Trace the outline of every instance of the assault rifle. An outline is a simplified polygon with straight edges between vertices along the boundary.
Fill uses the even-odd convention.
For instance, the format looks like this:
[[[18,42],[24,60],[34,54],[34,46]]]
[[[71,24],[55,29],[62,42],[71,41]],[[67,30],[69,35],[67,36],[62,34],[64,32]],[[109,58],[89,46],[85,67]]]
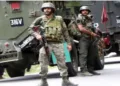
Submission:
[[[35,26],[34,25],[33,30],[38,33],[42,36],[42,40],[40,41],[41,43],[39,43],[38,47],[40,44],[40,47],[42,43],[43,48],[44,47],[47,57],[50,57],[50,54],[48,44],[46,38],[44,34],[45,30],[44,32],[43,27],[38,25],[39,26]]]

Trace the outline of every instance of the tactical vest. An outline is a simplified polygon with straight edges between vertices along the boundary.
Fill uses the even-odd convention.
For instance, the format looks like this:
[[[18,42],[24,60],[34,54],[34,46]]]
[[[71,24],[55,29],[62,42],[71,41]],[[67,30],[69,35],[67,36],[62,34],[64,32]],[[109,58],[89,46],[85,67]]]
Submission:
[[[62,38],[63,34],[62,36],[62,25],[61,27],[62,23],[62,22],[60,18],[62,17],[56,16],[55,17],[49,20],[45,21],[44,22],[44,17],[42,18],[43,26],[45,28],[41,28],[44,30],[44,34],[47,39],[47,41],[52,41],[57,42],[62,41],[63,36]]]

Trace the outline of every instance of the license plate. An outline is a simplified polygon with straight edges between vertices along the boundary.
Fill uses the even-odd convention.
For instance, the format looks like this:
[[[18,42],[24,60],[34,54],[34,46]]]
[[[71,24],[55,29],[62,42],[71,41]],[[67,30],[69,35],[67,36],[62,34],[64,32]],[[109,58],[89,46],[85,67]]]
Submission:
[[[10,23],[11,27],[19,26],[23,26],[24,24],[23,17],[19,17],[15,18],[10,18]]]
[[[32,41],[34,38],[33,36],[29,36],[28,38],[24,40],[22,44],[20,46],[21,48],[25,47],[28,43]]]

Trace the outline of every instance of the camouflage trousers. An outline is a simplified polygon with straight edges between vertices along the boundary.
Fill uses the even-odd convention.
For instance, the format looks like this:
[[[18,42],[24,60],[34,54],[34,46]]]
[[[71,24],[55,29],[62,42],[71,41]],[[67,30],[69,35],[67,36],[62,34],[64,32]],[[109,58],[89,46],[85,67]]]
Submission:
[[[64,77],[62,76],[68,76],[67,68],[65,63],[65,59],[64,50],[63,51],[64,47],[63,49],[63,43],[50,43],[49,46],[50,53],[51,51],[54,52],[55,56],[57,60],[57,65],[60,72],[60,76]],[[41,68],[40,72],[40,76],[46,78],[48,72],[48,68],[49,62],[47,55],[46,55],[44,47],[42,47],[39,51],[39,56],[40,68]]]

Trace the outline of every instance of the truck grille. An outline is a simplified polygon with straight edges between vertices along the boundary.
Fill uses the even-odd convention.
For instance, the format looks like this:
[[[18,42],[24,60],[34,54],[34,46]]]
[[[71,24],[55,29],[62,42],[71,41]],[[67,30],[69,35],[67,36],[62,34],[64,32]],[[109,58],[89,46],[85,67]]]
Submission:
[[[13,53],[9,53],[1,54],[0,57],[0,63],[11,62],[9,61],[14,61],[18,60],[17,57],[18,57],[17,52],[11,52]]]

